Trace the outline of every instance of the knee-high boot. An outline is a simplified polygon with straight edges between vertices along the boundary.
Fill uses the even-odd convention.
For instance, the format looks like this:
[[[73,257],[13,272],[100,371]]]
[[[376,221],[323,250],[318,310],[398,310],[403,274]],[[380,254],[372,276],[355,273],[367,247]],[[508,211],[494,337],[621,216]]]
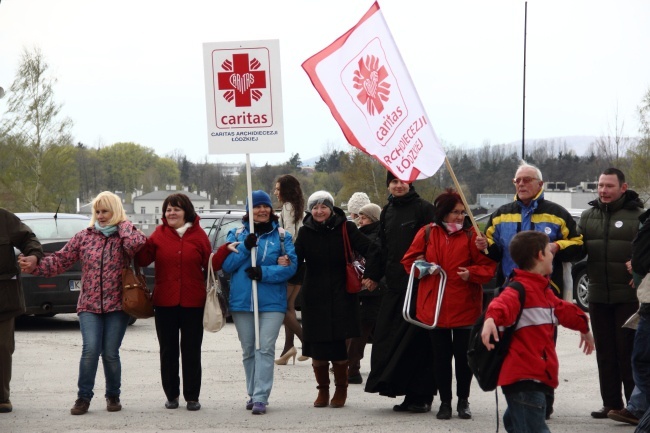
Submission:
[[[329,386],[330,382],[329,375],[329,363],[322,366],[317,366],[313,365],[313,368],[317,383],[318,384],[317,389],[319,390],[317,398],[314,402],[314,407],[325,407],[328,405],[329,395]]]
[[[348,364],[347,362],[343,364],[333,363],[333,368],[335,384],[335,392],[333,398],[331,399],[330,406],[334,408],[344,407],[347,398],[348,376]]]

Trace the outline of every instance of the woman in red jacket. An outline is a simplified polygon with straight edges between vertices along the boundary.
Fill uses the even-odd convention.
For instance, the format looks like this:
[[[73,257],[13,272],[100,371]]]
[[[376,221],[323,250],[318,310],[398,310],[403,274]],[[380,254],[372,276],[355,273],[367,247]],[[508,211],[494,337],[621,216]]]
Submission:
[[[188,410],[195,411],[200,409],[199,397],[201,385],[201,349],[203,334],[203,314],[206,297],[204,270],[206,269],[211,252],[210,242],[205,232],[200,226],[198,217],[189,198],[180,192],[167,197],[163,203],[163,224],[159,225],[136,256],[138,266],[146,266],[155,261],[155,285],[153,299],[155,310],[155,324],[160,347],[161,374],[163,389],[167,398],[165,408],[176,409],[179,405],[180,386],[179,369],[179,356],[182,356],[183,394]],[[179,330],[180,332],[180,354],[179,351]]]
[[[431,331],[431,338],[434,349],[434,372],[441,399],[441,403],[437,419],[450,419],[452,412],[451,404],[452,396],[452,356],[455,360],[457,404],[457,411],[460,418],[465,419],[471,418],[468,400],[472,375],[468,365],[466,355],[471,327],[480,315],[482,310],[482,283],[486,283],[493,277],[496,267],[496,263],[480,252],[475,245],[476,233],[470,228],[463,228],[466,214],[461,196],[452,189],[448,189],[434,201],[435,208],[434,223],[429,226],[429,238],[425,240],[426,227],[422,228],[416,235],[411,246],[401,261],[409,274],[414,261],[423,259],[442,268],[447,273],[447,281],[436,328]],[[422,278],[419,283],[417,319],[432,325],[440,278],[439,270],[435,270],[433,274]],[[432,308],[421,309],[420,305],[426,305]]]

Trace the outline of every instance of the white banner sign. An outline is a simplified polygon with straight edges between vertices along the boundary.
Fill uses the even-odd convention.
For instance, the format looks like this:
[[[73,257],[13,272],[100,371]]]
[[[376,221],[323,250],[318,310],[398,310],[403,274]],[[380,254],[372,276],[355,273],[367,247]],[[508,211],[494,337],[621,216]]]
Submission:
[[[378,3],[374,3],[357,25],[320,52],[305,61],[302,65],[315,87],[330,109],[350,144],[375,157],[398,178],[405,181],[427,178],[434,175],[444,161],[445,154],[421,102],[405,65],[380,10]]]
[[[279,44],[278,39],[277,40],[255,41],[212,43],[203,43],[206,92],[207,126],[209,150],[209,154],[261,153],[284,152],[284,139]]]

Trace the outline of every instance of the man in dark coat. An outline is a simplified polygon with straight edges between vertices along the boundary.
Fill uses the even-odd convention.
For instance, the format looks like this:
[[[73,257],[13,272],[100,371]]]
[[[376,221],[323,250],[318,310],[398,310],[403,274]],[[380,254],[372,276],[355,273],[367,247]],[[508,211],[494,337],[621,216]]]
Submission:
[[[596,356],[603,407],[590,413],[593,418],[607,418],[611,411],[620,411],[624,408],[621,393],[622,386],[627,402],[631,398],[634,385],[631,363],[631,357],[634,344],[634,331],[621,327],[629,317],[637,311],[639,305],[635,290],[630,283],[632,279],[630,273],[631,243],[638,230],[639,224],[638,218],[643,212],[643,205],[636,192],[629,190],[623,173],[615,168],[608,168],[600,175],[598,185],[598,199],[588,203],[591,207],[582,213],[579,224],[579,232],[583,235],[585,251],[588,255],[587,262],[589,314],[596,345]]]
[[[402,314],[408,278],[401,261],[419,229],[433,220],[435,206],[419,197],[413,186],[398,179],[389,171],[387,175],[388,199],[389,203],[383,208],[380,218],[380,229],[378,239],[367,258],[364,284],[371,290],[375,289],[382,276],[385,276],[387,286],[382,296],[382,300],[373,339],[371,359],[371,371],[366,383],[365,391],[391,397],[405,395],[404,401],[392,409],[400,412],[407,411],[419,413],[430,411],[436,388],[433,372],[433,359],[431,343],[426,330],[410,324],[403,319]]]
[[[15,317],[25,313],[24,297],[20,282],[20,273],[15,256],[14,247],[19,249],[22,253],[21,262],[36,264],[43,256],[42,246],[30,228],[23,223],[13,213],[0,208],[0,413],[12,412],[12,405],[10,399],[10,383],[12,371],[12,356],[15,346],[14,334],[15,324]]]

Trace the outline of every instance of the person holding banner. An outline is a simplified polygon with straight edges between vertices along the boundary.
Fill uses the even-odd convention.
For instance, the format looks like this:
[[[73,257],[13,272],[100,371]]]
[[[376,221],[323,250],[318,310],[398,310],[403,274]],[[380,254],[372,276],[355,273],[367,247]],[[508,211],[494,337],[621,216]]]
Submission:
[[[302,290],[303,354],[312,358],[312,364],[317,384],[318,394],[313,407],[344,407],[347,397],[348,375],[348,358],[346,339],[360,336],[359,321],[359,303],[357,294],[346,292],[346,256],[343,237],[346,229],[352,249],[361,254],[365,254],[370,244],[370,240],[358,230],[354,222],[348,221],[343,210],[334,206],[334,198],[327,191],[317,191],[309,197],[307,207],[310,213],[305,217],[296,244],[296,250],[300,263],[305,262],[306,272]],[[331,401],[329,401],[329,364],[331,360],[336,389]]]
[[[417,298],[417,319],[429,325],[434,323],[440,278],[440,268],[445,271],[447,278],[444,294],[437,319],[437,327],[429,332],[433,347],[435,379],[440,392],[441,405],[437,415],[437,419],[450,419],[452,414],[452,357],[455,361],[456,393],[458,400],[456,409],[460,419],[471,419],[471,413],[468,401],[472,376],[467,360],[467,352],[471,327],[482,312],[482,284],[488,282],[494,275],[497,263],[485,256],[475,245],[476,234],[473,228],[465,223],[467,214],[460,194],[449,188],[434,200],[435,214],[434,223],[419,230],[401,262],[410,274],[414,261],[423,259],[427,262],[438,266],[431,275],[417,275],[419,268],[415,268],[416,275],[420,280]]]
[[[554,254],[553,267],[550,283],[554,293],[561,298],[564,290],[572,290],[571,287],[564,288],[564,268],[563,263],[577,260],[582,256],[583,236],[579,234],[576,223],[569,212],[561,206],[544,198],[542,173],[537,167],[521,161],[513,180],[513,184],[516,190],[515,200],[500,207],[491,215],[485,229],[485,236],[477,237],[476,246],[481,250],[487,249],[489,257],[498,262],[497,277],[497,287],[503,286],[516,266],[509,252],[509,245],[514,236],[521,231],[532,230],[543,232],[550,238],[552,254]],[[549,393],[547,401],[547,419],[553,413],[554,395]]]
[[[380,218],[379,238],[367,256],[364,284],[371,290],[375,290],[380,279],[385,275],[387,286],[383,294],[373,339],[371,358],[371,369],[364,391],[390,397],[405,395],[403,403],[393,406],[394,411],[421,413],[430,411],[433,398],[437,391],[433,370],[433,354],[428,332],[424,329],[406,322],[403,318],[402,313],[409,276],[405,271],[401,261],[419,229],[434,220],[434,206],[419,196],[412,185],[397,178],[388,170],[386,183],[389,192],[388,203],[383,209]]]
[[[273,211],[270,196],[263,190],[252,191],[252,206],[246,206],[247,212],[242,219],[243,227],[231,229],[227,235],[226,241],[231,243],[240,242],[236,245],[237,253],[228,255],[223,264],[222,270],[231,274],[231,286],[229,306],[241,345],[247,392],[250,397],[245,408],[252,411],[253,415],[265,414],[273,384],[275,352],[275,344],[284,319],[287,306],[287,281],[295,274],[298,262],[290,233],[280,229],[277,217]],[[256,326],[254,314],[252,279],[257,282],[257,309],[259,317],[259,349],[256,348]],[[256,267],[251,267],[251,253],[256,252]],[[282,260],[283,265],[278,263],[279,258],[286,258],[288,263]],[[253,233],[250,226],[251,218],[254,225]]]

